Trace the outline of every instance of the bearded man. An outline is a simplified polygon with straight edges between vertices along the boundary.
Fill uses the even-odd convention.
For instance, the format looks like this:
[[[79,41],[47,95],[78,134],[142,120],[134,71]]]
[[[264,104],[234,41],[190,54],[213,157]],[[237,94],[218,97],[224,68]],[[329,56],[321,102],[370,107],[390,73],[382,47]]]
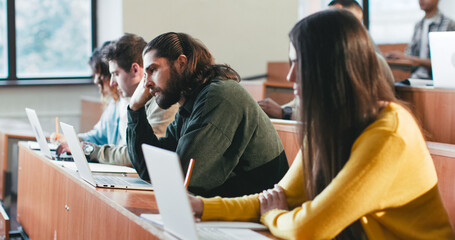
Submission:
[[[147,44],[143,51],[145,77],[131,99],[128,109],[127,143],[131,161],[141,178],[149,179],[141,147],[144,143],[177,152],[185,172],[191,157],[195,161],[188,189],[192,193],[207,197],[216,196],[231,197],[254,193],[270,188],[281,179],[289,168],[281,140],[269,119],[249,93],[239,83],[240,77],[233,69],[226,65],[216,65],[211,54],[203,44],[187,34],[170,32],[158,36]],[[180,106],[174,120],[167,128],[165,137],[157,138],[152,129],[147,123],[144,104],[154,96],[159,107],[166,109],[178,102]]]

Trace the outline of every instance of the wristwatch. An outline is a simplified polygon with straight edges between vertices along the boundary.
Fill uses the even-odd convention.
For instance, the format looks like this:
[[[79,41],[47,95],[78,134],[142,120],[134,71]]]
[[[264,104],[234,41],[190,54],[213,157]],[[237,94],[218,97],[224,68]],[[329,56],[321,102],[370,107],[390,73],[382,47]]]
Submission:
[[[291,119],[291,116],[293,111],[292,107],[288,106],[287,106],[283,108],[282,109],[282,119],[289,120]]]
[[[83,149],[84,153],[88,160],[89,158],[90,160],[90,155],[94,150],[94,146],[93,146],[90,144],[85,144]]]

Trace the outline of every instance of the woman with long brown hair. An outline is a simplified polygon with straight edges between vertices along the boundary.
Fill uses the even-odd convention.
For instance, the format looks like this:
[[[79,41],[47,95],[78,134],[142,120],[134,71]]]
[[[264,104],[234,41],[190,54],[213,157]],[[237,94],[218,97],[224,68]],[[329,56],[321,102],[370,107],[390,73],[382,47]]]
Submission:
[[[418,125],[410,112],[400,104],[379,68],[373,45],[364,28],[352,14],[344,10],[327,10],[310,15],[296,24],[290,33],[290,69],[288,80],[295,83],[294,91],[300,99],[302,151],[297,156],[289,171],[276,187],[259,194],[236,198],[191,198],[194,211],[203,220],[217,220],[260,221],[267,226],[274,235],[288,239],[451,239],[455,237],[439,194],[435,168]]]

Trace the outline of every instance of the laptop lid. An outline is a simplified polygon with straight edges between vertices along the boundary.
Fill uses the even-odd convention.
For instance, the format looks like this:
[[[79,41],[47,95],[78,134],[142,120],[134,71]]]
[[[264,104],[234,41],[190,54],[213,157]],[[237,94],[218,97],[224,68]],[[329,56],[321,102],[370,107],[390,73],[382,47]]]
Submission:
[[[38,118],[35,109],[25,108],[29,121],[31,125],[37,141],[40,147],[40,151],[49,159],[53,159],[51,152],[49,148],[48,143],[43,133],[43,131]]]
[[[153,190],[153,186],[149,183],[137,177],[115,176],[98,175],[94,176],[92,172],[88,162],[82,149],[81,144],[74,128],[74,127],[68,124],[60,122],[63,132],[66,138],[67,142],[72,154],[75,164],[81,178],[96,187],[108,188],[123,189],[149,190]]]
[[[72,155],[80,177],[94,186],[97,186],[93,176],[88,163],[82,149],[81,144],[78,138],[74,127],[66,123],[60,122],[60,125],[69,147]]]
[[[430,32],[429,35],[430,52],[431,58],[431,63],[434,85],[435,88],[455,88],[455,32]]]
[[[184,184],[181,166],[178,155],[174,152],[143,144],[142,147],[145,160],[149,175],[154,186],[155,196],[165,230],[171,233],[181,239],[187,239],[194,240],[198,239],[196,228],[192,211]]]

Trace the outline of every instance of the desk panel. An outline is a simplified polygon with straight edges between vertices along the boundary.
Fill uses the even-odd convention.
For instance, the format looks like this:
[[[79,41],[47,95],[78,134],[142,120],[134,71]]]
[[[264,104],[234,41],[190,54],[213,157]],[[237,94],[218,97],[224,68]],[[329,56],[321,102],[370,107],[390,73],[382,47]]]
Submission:
[[[283,145],[289,165],[290,166],[293,162],[300,148],[298,132],[299,131],[297,121],[289,120],[271,119],[274,126],[279,135]]]
[[[6,175],[13,176],[12,172],[13,166],[17,166],[17,147],[17,143],[22,140],[34,140],[35,138],[31,127],[28,123],[9,119],[0,119],[0,200],[5,200],[5,192],[6,188],[10,189],[13,188],[12,184],[17,180],[8,179],[8,185],[7,187]],[[13,161],[16,161],[14,164]]]
[[[411,109],[422,126],[425,137],[430,141],[445,143],[455,144],[455,107],[453,107],[455,100],[455,89],[441,89],[427,88],[405,87],[397,86],[396,89],[398,97],[409,104]]]
[[[20,143],[19,150],[19,180],[17,212],[19,221],[25,231],[31,239],[166,239],[163,229],[153,225],[140,217],[141,213],[159,213],[153,191],[127,190],[95,188],[79,178],[76,172],[56,165],[35,151],[30,150],[25,143]],[[260,231],[261,234],[274,238],[270,233]]]
[[[92,129],[94,126],[99,120],[103,112],[103,105],[100,100],[99,98],[87,97],[82,97],[81,100],[81,107],[80,124],[80,128],[79,132],[83,133],[88,131]]]
[[[440,143],[432,142],[427,142],[427,145],[433,159],[438,177],[438,184],[440,193],[445,206],[449,216],[453,229],[455,229],[455,186],[454,182],[455,170],[455,145],[449,144]]]
[[[29,149],[25,144],[20,143],[19,164],[18,213],[18,220],[31,239],[158,239],[164,236],[162,230],[148,223],[137,215],[139,214],[157,212],[153,192],[146,192],[135,190],[121,190],[97,189],[82,180],[73,172],[55,165],[38,153]],[[135,209],[134,213],[126,208]]]

